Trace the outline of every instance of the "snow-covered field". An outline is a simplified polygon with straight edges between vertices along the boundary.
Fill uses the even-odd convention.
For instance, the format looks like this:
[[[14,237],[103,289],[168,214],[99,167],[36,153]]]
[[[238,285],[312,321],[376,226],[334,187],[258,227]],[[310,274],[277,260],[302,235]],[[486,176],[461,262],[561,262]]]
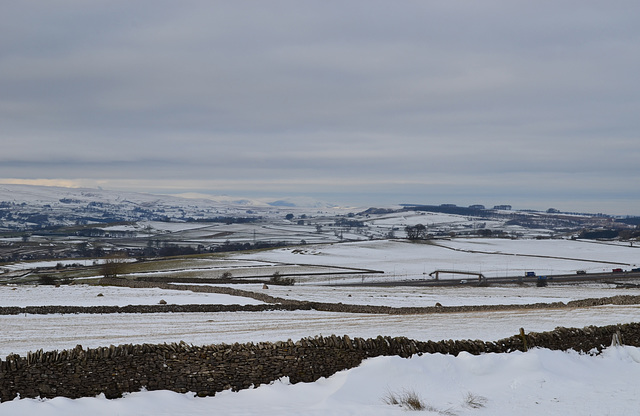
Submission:
[[[263,292],[280,298],[320,302],[399,307],[419,307],[434,306],[437,302],[444,306],[489,305],[506,305],[563,302],[582,299],[608,297],[619,295],[640,295],[640,288],[617,289],[612,284],[594,284],[584,285],[554,284],[540,288],[533,285],[474,287],[464,286],[429,287],[421,286],[364,287],[358,286],[319,286],[307,285],[281,286],[271,285],[268,290],[263,290],[261,285],[255,284],[245,285],[217,285],[258,292]]]
[[[293,340],[316,335],[328,336],[332,334],[368,338],[380,335],[401,336],[419,340],[474,339],[492,341],[517,334],[521,326],[528,332],[550,331],[559,326],[582,328],[591,325],[611,325],[620,323],[637,322],[640,316],[640,306],[601,306],[590,308],[571,309],[502,311],[477,313],[453,313],[426,315],[395,315],[349,314],[311,311],[293,311],[202,313],[117,314],[101,315],[76,314],[70,315],[0,315],[0,358],[13,352],[24,356],[28,351],[73,349],[77,344],[92,348],[108,345],[175,342],[183,341],[189,344],[200,345],[223,343]]]
[[[438,416],[447,415],[537,416],[542,414],[553,415],[636,415],[640,406],[640,398],[637,394],[637,381],[640,377],[640,349],[632,347],[611,347],[600,356],[536,349],[523,353],[471,355],[463,353],[456,357],[439,354],[429,354],[405,359],[397,357],[379,357],[367,360],[358,367],[312,383],[291,384],[285,379],[253,389],[235,392],[225,391],[213,397],[197,398],[192,394],[179,394],[166,391],[137,392],[115,400],[107,400],[103,397],[76,399],[57,398],[49,400],[23,399],[0,404],[2,415],[128,416],[189,415],[254,415],[269,416],[298,415],[405,415],[408,408],[388,403],[391,397],[413,394],[425,408],[417,414]]]
[[[64,260],[42,261],[19,262],[6,265],[0,267],[0,270],[5,271],[26,270],[40,268],[53,268],[59,265],[64,266],[70,266],[74,265],[87,266],[102,264],[106,261],[100,257],[95,259],[82,259]],[[135,261],[135,259],[121,259],[120,262],[126,263]]]
[[[196,292],[177,290],[164,290],[155,288],[135,289],[122,287],[79,285],[65,285],[58,287],[47,285],[40,285],[36,286],[26,285],[4,286],[0,285],[0,306],[15,306],[19,307],[60,305],[65,306],[110,306],[149,305],[158,304],[162,299],[168,304],[236,304],[243,305],[264,303],[251,298],[241,297],[222,294]]]
[[[609,271],[618,267],[627,270],[638,267],[640,263],[640,247],[597,243],[583,240],[521,240],[499,239],[451,239],[422,244],[414,244],[403,241],[386,240],[310,246],[294,248],[285,248],[248,254],[238,253],[234,258],[290,263],[364,268],[384,271],[386,275],[369,275],[364,278],[368,281],[402,279],[432,279],[429,274],[437,270],[450,270],[482,273],[488,277],[521,276],[526,271],[535,271],[538,275],[557,274],[571,274],[584,269],[587,273]],[[341,278],[333,277],[328,283],[335,282]],[[313,283],[319,283],[314,277]]]
[[[361,366],[313,383],[292,385],[285,380],[238,393],[226,392],[205,399],[168,392],[138,392],[114,401],[101,398],[37,400],[26,399],[0,403],[0,415],[36,414],[41,415],[179,415],[294,415],[384,415],[405,414],[405,409],[384,402],[389,395],[415,392],[428,407],[422,414],[439,415],[535,415],[544,414],[581,415],[637,414],[640,404],[637,394],[637,381],[640,377],[640,349],[629,347],[609,348],[601,357],[535,349],[525,353],[446,356],[438,354],[403,359],[385,356],[365,361]],[[521,327],[528,331],[549,331],[558,326],[579,327],[634,322],[640,320],[640,306],[603,306],[577,309],[556,309],[398,316],[330,313],[313,311],[88,315],[28,315],[0,316],[0,359],[11,353],[25,354],[29,351],[74,348],[78,343],[86,348],[113,344],[179,342],[197,344],[287,340],[316,335],[345,334],[353,337],[402,336],[420,340],[463,339],[495,340],[516,334]],[[617,267],[628,269],[640,262],[640,251],[635,247],[566,240],[529,240],[455,239],[434,245],[389,241],[376,241],[328,245],[318,245],[230,255],[232,261],[263,261],[270,265],[295,264],[302,270],[307,265],[367,268],[386,272],[376,278],[395,279],[425,279],[436,269],[479,271],[488,276],[518,275],[531,269],[539,274],[573,273],[580,268],[592,273]],[[640,289],[615,289],[613,285],[591,284],[582,286],[552,285],[542,289],[533,286],[420,288],[341,287],[330,284],[347,279],[310,277],[291,287],[270,286],[266,293],[278,297],[329,302],[398,306],[509,304],[552,302],[625,294],[640,295]],[[115,305],[169,303],[256,303],[251,299],[188,292],[65,285],[60,287],[0,286],[0,306],[49,305]],[[240,285],[243,290],[265,291],[258,285]]]

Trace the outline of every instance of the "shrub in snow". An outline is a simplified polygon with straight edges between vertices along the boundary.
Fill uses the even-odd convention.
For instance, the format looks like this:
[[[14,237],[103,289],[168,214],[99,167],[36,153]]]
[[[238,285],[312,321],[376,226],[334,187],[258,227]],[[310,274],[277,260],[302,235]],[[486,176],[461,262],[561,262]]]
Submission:
[[[468,392],[465,397],[464,400],[464,406],[475,409],[481,408],[485,406],[487,401],[487,398],[482,396],[471,394],[473,393]]]
[[[295,284],[295,279],[291,278],[283,278],[280,273],[278,271],[274,272],[270,280],[270,283],[277,285],[284,285],[286,286]]]
[[[404,391],[401,393],[388,392],[386,397],[383,400],[386,404],[400,406],[405,408],[409,410],[423,410],[427,409],[427,407],[419,396],[415,391]],[[429,406],[429,410],[434,410]]]
[[[41,275],[39,278],[39,283],[42,285],[55,285],[56,283],[55,278],[51,275]]]

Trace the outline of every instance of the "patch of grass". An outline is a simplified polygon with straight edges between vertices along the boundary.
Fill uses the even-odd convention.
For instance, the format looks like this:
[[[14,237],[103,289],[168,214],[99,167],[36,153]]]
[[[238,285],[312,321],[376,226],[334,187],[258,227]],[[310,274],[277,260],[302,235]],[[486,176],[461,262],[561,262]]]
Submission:
[[[425,405],[420,397],[414,392],[408,391],[410,392],[406,392],[402,399],[403,399],[403,403],[408,409],[413,410],[425,410]]]
[[[401,393],[388,392],[383,400],[386,404],[403,407],[409,410],[425,410],[426,407],[422,400],[419,396],[415,391],[406,390]]]
[[[405,409],[413,411],[426,411],[439,414],[443,416],[457,416],[451,409],[444,409],[446,410],[439,409],[424,402],[422,398],[414,391],[410,390],[404,390],[400,393],[389,391],[383,399],[384,403],[395,406],[399,406]]]
[[[469,392],[465,395],[464,400],[464,406],[469,407],[467,408],[477,409],[485,407],[485,406],[487,402],[487,398],[482,396],[476,395],[472,393]]]
[[[409,410],[419,411],[426,409],[430,411],[431,407],[425,404],[418,394],[414,391],[409,390],[405,390],[400,393],[388,392],[383,400],[386,404],[403,407]]]
[[[386,404],[392,405],[396,406],[401,405],[400,401],[396,393],[390,392],[388,392],[386,396],[383,398],[383,402]]]

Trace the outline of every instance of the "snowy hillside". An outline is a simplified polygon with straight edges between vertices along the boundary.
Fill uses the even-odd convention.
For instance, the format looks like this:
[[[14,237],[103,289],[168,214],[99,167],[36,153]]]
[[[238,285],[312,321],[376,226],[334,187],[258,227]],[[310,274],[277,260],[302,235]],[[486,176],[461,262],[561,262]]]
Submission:
[[[180,196],[159,195],[85,188],[72,188],[0,184],[0,211],[11,214],[0,218],[0,228],[23,228],[37,225],[41,226],[64,225],[79,223],[103,223],[123,221],[166,220],[178,221],[199,220],[230,216],[265,217],[280,215],[281,210],[300,210],[335,209],[329,204],[313,200],[300,198],[289,200],[268,200],[246,199],[196,194],[184,194]]]
[[[409,395],[415,399],[412,403],[423,407],[417,414],[436,416],[490,415],[495,416],[582,415],[635,415],[640,407],[640,398],[637,394],[637,381],[640,377],[640,349],[633,347],[610,347],[600,357],[575,353],[537,349],[522,353],[471,355],[465,352],[457,356],[428,354],[407,359],[396,357],[379,357],[367,360],[360,366],[312,383],[291,384],[285,379],[253,389],[237,392],[225,391],[213,397],[197,398],[192,394],[180,394],[166,391],[136,392],[121,399],[109,400],[102,397],[71,400],[60,397],[51,400],[23,399],[0,404],[0,411],[5,416],[29,415],[50,416],[103,416],[212,415],[259,415],[264,416],[305,415],[360,415],[364,416],[405,415],[411,408],[406,404],[393,404],[394,400],[401,402]]]

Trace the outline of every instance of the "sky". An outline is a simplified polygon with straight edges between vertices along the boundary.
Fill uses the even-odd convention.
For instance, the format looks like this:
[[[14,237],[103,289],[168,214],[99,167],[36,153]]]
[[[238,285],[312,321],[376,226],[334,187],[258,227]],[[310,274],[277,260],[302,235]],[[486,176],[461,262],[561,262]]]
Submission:
[[[640,25],[640,3],[629,1],[420,1],[213,1],[28,0],[3,4],[0,16],[0,183],[81,186],[159,193],[195,192],[250,197],[309,196],[324,200],[361,205],[402,203],[511,205],[520,208],[640,215],[640,81]]]

